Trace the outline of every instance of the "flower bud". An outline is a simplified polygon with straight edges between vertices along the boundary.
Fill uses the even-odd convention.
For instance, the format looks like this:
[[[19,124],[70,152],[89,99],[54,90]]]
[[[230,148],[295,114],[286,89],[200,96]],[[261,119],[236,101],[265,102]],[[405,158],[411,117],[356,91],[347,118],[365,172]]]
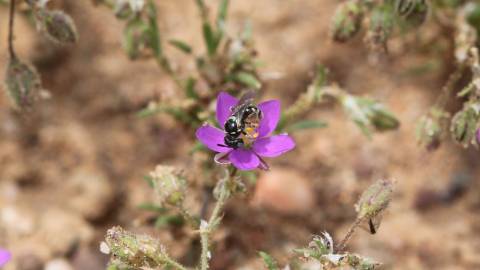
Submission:
[[[479,109],[480,111],[480,104],[474,103],[469,103],[471,104],[466,104],[464,108],[460,111],[456,113],[452,120],[450,128],[451,133],[454,141],[466,147],[471,143],[475,143],[476,137],[476,133],[478,126],[477,124],[480,118]]]
[[[145,1],[143,0],[129,0],[129,4],[132,11],[135,12],[140,12],[143,8],[145,4]]]
[[[388,207],[388,205],[391,200],[393,192],[393,183],[388,180],[379,180],[366,189],[363,193],[355,206],[357,213],[357,218],[373,218],[379,214]]]
[[[363,17],[363,12],[362,7],[358,1],[354,0],[350,0],[350,1],[340,4],[335,12],[333,17],[332,28],[331,33],[334,40],[340,42],[344,42],[350,39],[359,31]]]
[[[370,116],[370,120],[374,127],[379,131],[383,131],[396,129],[399,127],[400,123],[392,113],[385,108],[382,104],[378,103],[376,103],[376,104],[372,106],[372,112]]]
[[[467,20],[470,25],[475,28],[477,32],[477,36],[480,36],[480,3],[475,3],[471,2],[473,3],[469,3],[467,7],[466,6],[467,12]]]
[[[463,64],[469,59],[470,53],[471,48],[475,47],[477,40],[478,30],[475,25],[477,15],[475,4],[471,3],[463,5],[464,7],[458,10],[458,15],[456,18],[455,27],[456,25],[455,42],[455,57],[458,63]]]
[[[173,167],[160,165],[155,168],[155,170],[151,174],[153,184],[161,205],[168,204],[177,206],[182,204],[185,196],[186,186],[186,179],[182,176],[180,172]]]
[[[63,44],[75,43],[78,39],[78,35],[76,27],[74,22],[70,16],[59,10],[55,10],[51,11],[44,9],[39,9],[37,12],[37,18],[41,23],[41,29],[46,33],[47,37],[53,41],[58,43]]]
[[[370,22],[369,29],[366,36],[366,41],[372,50],[382,50],[382,51],[386,50],[386,45],[387,41],[391,35],[394,24],[394,19],[393,8],[387,3],[386,3],[375,8],[372,12],[370,18]]]
[[[125,19],[129,18],[132,14],[132,12],[130,4],[129,5],[128,0],[117,0],[114,5],[113,8],[114,13],[117,18],[120,19]]]
[[[410,14],[413,10],[417,1],[418,0],[397,0],[395,6],[395,12],[400,16],[404,16]]]
[[[297,253],[306,258],[321,259],[322,256],[330,254],[333,254],[334,248],[334,244],[332,238],[328,232],[323,232],[322,235],[314,235],[312,240],[309,244],[307,248],[293,250]]]
[[[19,109],[23,109],[31,106],[37,98],[41,87],[41,81],[39,75],[34,67],[21,62],[16,58],[11,58],[8,64],[6,72],[6,78],[5,83],[7,92],[16,108]]]
[[[364,97],[356,97],[352,95],[345,94],[340,99],[345,110],[356,125],[363,131],[365,135],[370,136],[371,134],[370,127],[372,127],[379,131],[384,131],[398,128],[400,124],[396,118],[387,108],[377,101]]]
[[[128,55],[131,59],[135,59],[139,57],[142,51],[146,47],[147,41],[147,37],[146,37],[149,27],[145,22],[138,18],[133,18],[135,19],[130,20],[125,27],[123,34],[123,46]]]
[[[377,269],[380,265],[379,263],[374,261],[371,259],[355,254],[334,252],[333,241],[330,235],[326,231],[320,236],[314,236],[308,247],[300,249],[296,249],[293,251],[306,259],[315,259],[320,265],[320,269]]]
[[[156,240],[146,235],[137,235],[127,231],[120,227],[116,226],[108,230],[105,238],[105,242],[111,255],[116,259],[130,266],[137,268],[137,269],[144,266],[154,267],[159,265],[158,259],[165,251],[164,247]]]
[[[429,10],[429,6],[426,0],[398,0],[395,9],[396,13],[406,21],[409,25],[413,27],[420,26],[426,20]]]
[[[449,117],[448,113],[435,107],[430,110],[429,114],[422,116],[417,124],[416,133],[418,143],[425,147],[429,150],[434,150],[439,146],[441,141],[441,137],[443,133],[444,121]]]

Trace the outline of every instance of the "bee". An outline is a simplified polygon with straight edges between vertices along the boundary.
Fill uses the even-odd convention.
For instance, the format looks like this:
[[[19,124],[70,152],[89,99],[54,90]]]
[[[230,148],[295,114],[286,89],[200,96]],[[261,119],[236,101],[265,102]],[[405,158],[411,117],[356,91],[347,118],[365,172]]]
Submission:
[[[254,103],[254,92],[247,92],[240,100],[238,105],[232,108],[232,114],[227,120],[224,125],[225,134],[224,141],[225,145],[218,145],[235,149],[236,149],[245,144],[245,140],[251,140],[255,139],[257,135],[256,131],[263,116],[261,111]]]

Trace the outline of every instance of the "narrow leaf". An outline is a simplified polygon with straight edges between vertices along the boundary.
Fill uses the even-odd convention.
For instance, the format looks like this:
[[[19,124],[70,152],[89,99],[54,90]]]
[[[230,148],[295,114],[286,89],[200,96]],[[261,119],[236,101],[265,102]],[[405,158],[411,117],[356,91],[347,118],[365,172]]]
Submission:
[[[228,8],[229,4],[229,0],[222,0],[220,4],[216,22],[219,34],[223,36],[224,30],[225,30],[225,26],[227,15]]]
[[[272,257],[268,254],[262,251],[260,251],[259,254],[262,258],[268,270],[279,270],[278,264],[277,263],[273,257]]]
[[[154,204],[150,203],[143,203],[139,205],[138,204],[137,208],[142,210],[154,212],[162,213],[162,214],[167,212],[168,211],[164,208]]]
[[[250,20],[247,20],[244,25],[241,34],[241,38],[242,40],[247,42],[251,40],[252,38],[252,32],[253,32],[252,28],[252,24]]]
[[[169,43],[176,48],[183,52],[187,54],[189,54],[193,51],[192,50],[191,46],[184,42],[179,40],[170,40]]]
[[[159,229],[160,228],[167,227],[165,226],[172,225],[178,227],[183,225],[184,224],[184,220],[181,216],[177,215],[164,215],[157,217],[157,218],[155,222],[155,228]]]
[[[246,86],[256,89],[260,89],[261,87],[261,83],[253,74],[241,71],[234,74],[233,75],[233,80],[240,83],[245,85]]]
[[[319,128],[323,128],[327,127],[327,123],[322,121],[316,120],[303,120],[290,125],[285,129],[289,132],[290,132],[302,130]]]
[[[195,90],[196,81],[194,78],[190,77],[187,80],[185,87],[185,92],[187,97],[191,98],[196,100],[200,98],[199,97]]]
[[[153,1],[149,1],[148,5],[147,6],[148,22],[149,26],[147,33],[148,39],[148,43],[149,47],[153,50],[155,55],[157,58],[161,58],[162,54],[162,49],[160,33],[158,28],[157,21],[157,12],[156,7]]]
[[[216,52],[218,45],[218,40],[217,36],[212,28],[211,24],[207,22],[205,22],[202,27],[203,31],[204,40],[207,47],[208,54],[209,56],[213,56]]]

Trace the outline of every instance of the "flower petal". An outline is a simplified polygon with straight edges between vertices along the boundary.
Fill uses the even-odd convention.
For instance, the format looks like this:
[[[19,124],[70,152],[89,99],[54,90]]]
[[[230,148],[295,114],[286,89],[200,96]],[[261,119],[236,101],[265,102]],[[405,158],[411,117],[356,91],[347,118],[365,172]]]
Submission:
[[[237,168],[241,170],[251,170],[256,169],[259,165],[260,163],[259,158],[253,151],[245,149],[239,148],[234,150],[230,153],[229,158],[233,165]]]
[[[6,250],[0,249],[0,267],[6,264],[11,258],[11,253]]]
[[[262,111],[263,117],[260,123],[258,131],[259,133],[259,138],[267,136],[274,131],[277,125],[280,118],[280,102],[277,100],[270,100],[265,102],[258,104],[258,108]]]
[[[238,101],[238,99],[225,92],[220,92],[217,98],[216,111],[216,115],[218,123],[223,127],[223,126],[228,118],[231,114],[232,113],[231,108],[237,105]]]
[[[253,149],[259,156],[266,157],[275,157],[287,152],[291,150],[295,147],[295,143],[291,137],[285,134],[281,134],[283,135],[278,135],[266,138],[261,138],[255,141],[253,145]]]
[[[215,163],[222,165],[227,165],[231,164],[231,162],[228,157],[229,153],[230,152],[226,152],[222,153],[217,153],[214,157],[214,158]]]
[[[223,131],[217,128],[213,127],[209,125],[203,125],[203,126],[197,129],[196,134],[197,139],[199,140],[206,146],[210,149],[217,152],[227,152],[231,150],[231,148],[220,146],[218,145],[224,145],[224,137],[225,135]]]

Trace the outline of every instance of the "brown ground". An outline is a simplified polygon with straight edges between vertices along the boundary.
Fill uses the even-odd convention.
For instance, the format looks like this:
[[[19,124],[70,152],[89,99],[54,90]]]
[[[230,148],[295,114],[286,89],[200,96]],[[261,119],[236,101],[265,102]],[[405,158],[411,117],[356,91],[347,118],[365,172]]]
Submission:
[[[317,62],[329,65],[335,80],[351,92],[358,94],[367,93],[387,104],[403,123],[398,131],[375,135],[372,140],[366,139],[337,106],[325,106],[311,113],[308,117],[328,120],[329,128],[295,134],[297,150],[272,162],[272,172],[262,173],[255,195],[237,199],[229,204],[223,227],[216,235],[217,244],[213,260],[213,269],[261,269],[261,263],[255,252],[259,250],[268,251],[283,262],[292,248],[307,244],[311,235],[327,230],[338,240],[354,218],[353,205],[362,189],[380,176],[396,180],[395,197],[378,233],[372,236],[363,231],[357,232],[348,249],[385,263],[387,269],[480,269],[480,258],[475,251],[480,251],[480,208],[477,151],[463,149],[448,142],[435,152],[427,152],[416,145],[414,134],[415,122],[433,102],[448,74],[448,44],[433,40],[435,27],[427,25],[422,36],[408,36],[393,40],[389,59],[373,65],[360,38],[346,45],[331,44],[328,38],[329,21],[337,1],[330,0],[281,1],[277,0],[248,1],[232,1],[228,29],[234,34],[248,17],[253,23],[255,42],[264,65],[260,74],[280,73],[282,77],[268,82],[265,96],[278,98],[289,105],[308,83],[310,73]],[[158,96],[175,96],[175,86],[152,61],[129,62],[119,43],[123,24],[117,21],[106,8],[95,8],[87,1],[68,1],[68,11],[76,21],[81,39],[74,47],[52,49],[24,18],[18,20],[16,46],[20,57],[34,61],[53,97],[28,117],[20,117],[11,111],[5,94],[0,96],[0,243],[13,251],[15,259],[6,269],[38,269],[43,262],[66,258],[74,269],[103,269],[108,259],[97,250],[99,242],[108,227],[116,223],[129,228],[145,228],[146,213],[136,207],[151,198],[151,192],[141,177],[160,163],[186,165],[189,160],[187,152],[194,139],[165,115],[140,121],[132,115],[152,98]],[[166,37],[183,39],[197,45],[197,50],[202,50],[197,11],[191,0],[158,1],[161,32]],[[184,261],[188,263],[187,247],[198,248],[183,233],[165,228],[159,231],[151,229],[176,257],[184,256]],[[435,201],[435,192],[447,191],[450,186],[461,181],[468,183],[467,192]],[[187,72],[194,64],[170,48],[167,52]],[[6,7],[0,6],[0,40],[6,40]],[[4,67],[7,58],[5,42],[0,43],[0,66]],[[427,73],[419,73],[418,68],[430,63],[438,65]],[[440,48],[433,52],[417,48],[433,42]]]

